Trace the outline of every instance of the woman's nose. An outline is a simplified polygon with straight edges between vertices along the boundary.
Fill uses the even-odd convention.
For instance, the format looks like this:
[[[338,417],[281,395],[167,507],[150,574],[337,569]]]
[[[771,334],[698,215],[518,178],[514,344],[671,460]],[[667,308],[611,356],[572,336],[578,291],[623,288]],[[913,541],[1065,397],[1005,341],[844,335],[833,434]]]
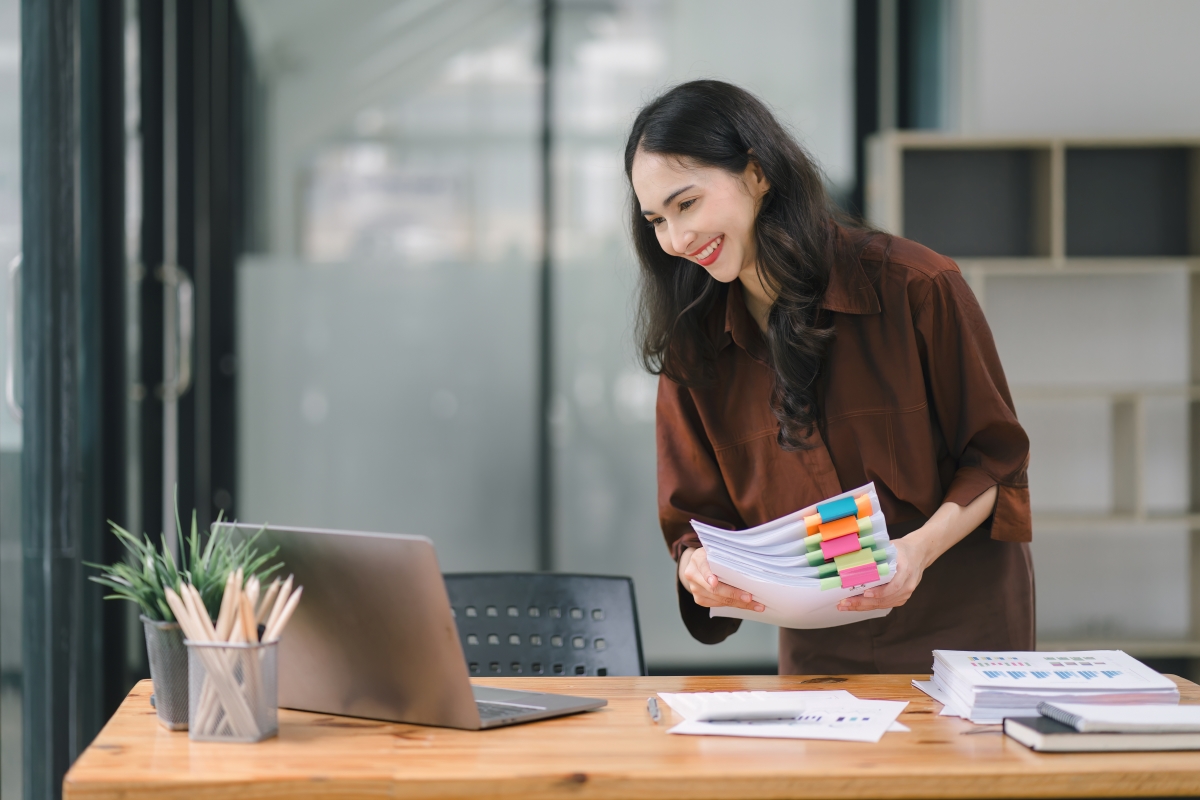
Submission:
[[[672,233],[672,246],[676,253],[682,255],[686,255],[692,248],[695,242],[695,236],[694,232],[684,231],[678,234]]]

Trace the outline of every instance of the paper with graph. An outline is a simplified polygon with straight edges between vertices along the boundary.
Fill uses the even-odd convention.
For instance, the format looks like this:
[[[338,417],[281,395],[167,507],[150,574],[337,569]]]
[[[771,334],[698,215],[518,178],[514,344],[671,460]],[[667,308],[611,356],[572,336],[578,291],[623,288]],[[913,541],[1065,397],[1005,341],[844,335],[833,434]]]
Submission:
[[[819,691],[782,692],[659,693],[659,697],[685,720],[667,731],[672,734],[766,738],[811,739],[877,743],[888,730],[908,731],[906,726],[896,724],[898,716],[908,705],[907,701],[861,699],[843,690]]]

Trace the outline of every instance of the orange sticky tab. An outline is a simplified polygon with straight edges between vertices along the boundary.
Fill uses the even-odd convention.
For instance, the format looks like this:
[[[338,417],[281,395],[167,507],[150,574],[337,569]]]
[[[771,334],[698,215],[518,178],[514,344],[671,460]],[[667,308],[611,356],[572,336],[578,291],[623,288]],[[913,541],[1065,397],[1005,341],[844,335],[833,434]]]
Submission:
[[[856,499],[857,515],[859,518],[870,517],[873,512],[871,500],[869,495],[864,495]]]
[[[809,536],[817,533],[821,525],[821,517],[819,513],[815,513],[804,518],[807,532]]]
[[[845,517],[829,523],[821,524],[820,529],[822,541],[826,541],[853,533],[856,537],[859,533],[859,527],[857,518],[853,517]]]

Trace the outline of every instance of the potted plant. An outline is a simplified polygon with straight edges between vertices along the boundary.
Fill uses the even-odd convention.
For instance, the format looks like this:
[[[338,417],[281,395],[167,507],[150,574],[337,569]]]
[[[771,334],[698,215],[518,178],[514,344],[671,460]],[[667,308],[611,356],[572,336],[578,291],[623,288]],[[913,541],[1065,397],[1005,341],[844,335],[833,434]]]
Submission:
[[[245,576],[257,575],[260,581],[283,565],[278,563],[264,569],[279,548],[260,555],[254,545],[258,535],[236,542],[229,528],[217,524],[203,543],[193,510],[190,532],[180,543],[178,564],[168,549],[165,534],[158,549],[146,534],[141,539],[110,520],[109,526],[128,551],[126,560],[110,565],[87,564],[103,573],[89,578],[113,591],[104,599],[121,599],[136,603],[140,609],[146,639],[148,658],[154,690],[153,700],[160,723],[172,730],[186,730],[188,723],[188,659],[180,627],[166,599],[165,588],[179,591],[181,583],[189,583],[197,589],[211,619],[216,617],[229,574],[241,569]],[[181,538],[183,530],[176,512],[176,526]]]

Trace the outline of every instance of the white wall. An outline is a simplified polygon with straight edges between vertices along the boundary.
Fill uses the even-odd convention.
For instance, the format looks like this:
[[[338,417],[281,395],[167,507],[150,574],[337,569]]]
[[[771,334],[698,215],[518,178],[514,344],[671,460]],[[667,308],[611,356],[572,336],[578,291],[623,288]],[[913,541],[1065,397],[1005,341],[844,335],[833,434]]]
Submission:
[[[1194,0],[957,0],[961,65],[957,73],[960,103],[958,126],[964,132],[1010,133],[1018,132],[1108,134],[1200,134],[1200,3]]]
[[[1103,396],[1071,401],[1022,400],[1022,389],[1053,386],[1182,385],[1188,382],[1189,329],[1185,270],[1141,276],[1068,278],[1014,277],[987,281],[986,311],[1018,403],[1018,413],[1031,437],[1031,497],[1035,515],[1034,555],[1038,586],[1038,631],[1045,636],[1185,637],[1189,629],[1186,525],[1128,529],[1049,529],[1037,523],[1038,514],[1069,512],[1102,515],[1112,507],[1112,408]],[[966,134],[1017,134],[1093,136],[1200,135],[1200,3],[1195,0],[953,0],[949,6],[948,129]],[[1147,402],[1147,501],[1151,513],[1179,515],[1187,506],[1187,406],[1181,397]]]

